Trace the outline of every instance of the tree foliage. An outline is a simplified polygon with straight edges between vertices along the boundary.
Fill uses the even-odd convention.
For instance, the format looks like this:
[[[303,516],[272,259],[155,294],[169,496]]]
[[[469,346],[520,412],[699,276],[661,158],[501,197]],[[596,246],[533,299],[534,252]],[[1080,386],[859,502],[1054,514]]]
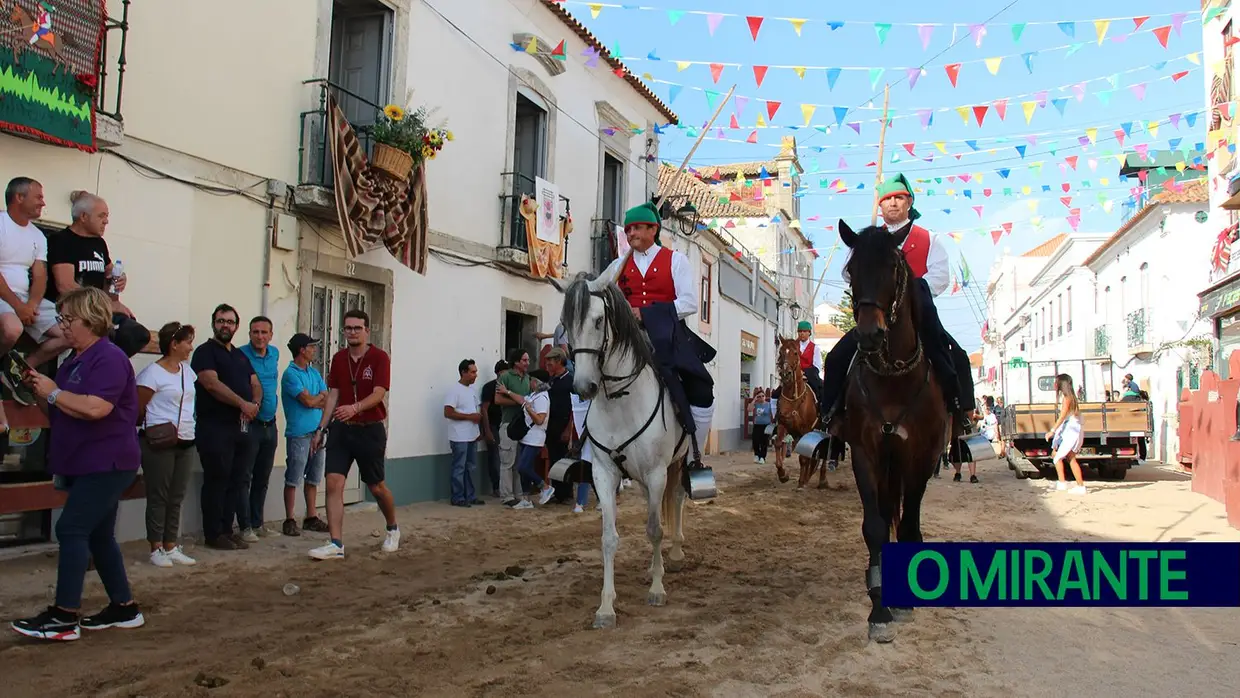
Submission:
[[[853,314],[853,307],[852,303],[851,290],[845,290],[840,302],[839,306],[841,313],[832,317],[832,323],[843,332],[847,332],[854,328],[856,324]]]

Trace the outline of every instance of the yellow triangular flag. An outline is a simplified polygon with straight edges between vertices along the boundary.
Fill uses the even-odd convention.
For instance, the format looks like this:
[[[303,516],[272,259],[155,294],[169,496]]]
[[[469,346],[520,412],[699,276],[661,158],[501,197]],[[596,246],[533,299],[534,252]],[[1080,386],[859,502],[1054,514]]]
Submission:
[[[1159,121],[1150,121],[1147,125],[1147,131],[1151,138],[1157,138],[1157,135],[1159,127]]]
[[[809,126],[811,120],[816,110],[816,106],[811,104],[802,104],[801,109],[805,122],[805,126]]]
[[[985,59],[985,63],[989,71],[992,75],[996,75],[1000,67],[1003,57],[994,57]]]
[[[603,5],[599,3],[589,3],[588,5],[593,19],[597,19],[602,9]]]
[[[1027,203],[1029,208],[1031,212],[1037,210],[1040,200],[1038,199],[1030,199]]]
[[[1094,23],[1095,28],[1099,45],[1102,44],[1110,24],[1110,20],[1096,20]]]
[[[1111,212],[1113,208],[1113,201],[1109,199],[1103,202],[1103,206],[1104,210],[1107,214]]]
[[[1086,128],[1086,134],[1088,138],[1091,143],[1096,143],[1096,138],[1098,130],[1096,127]]]
[[[992,148],[987,150],[987,153],[992,155],[996,153],[996,149]]]
[[[945,142],[935,142],[934,145],[941,153],[946,154],[948,153],[945,147]]]
[[[948,196],[952,196],[956,194],[954,189],[948,189],[946,192]]]
[[[794,219],[789,223],[789,227],[794,228],[801,229],[801,224],[799,219]]]
[[[981,183],[983,183],[984,177],[985,176],[981,173],[974,173],[973,177],[976,182],[980,184]]]
[[[1028,185],[1026,185],[1022,187],[1022,194],[1027,195],[1031,194],[1031,187]]]
[[[1178,172],[1184,172],[1186,168],[1186,163],[1182,161],[1177,162],[1175,166]]]
[[[691,62],[685,61],[676,61],[677,71],[679,72],[683,71],[688,68],[691,64]]]
[[[1103,186],[1108,186],[1109,184],[1109,178],[1107,177],[1102,177],[1104,178],[1100,178],[1100,184]]]
[[[525,52],[532,55],[537,54],[537,37],[532,36],[529,40],[526,47]]]
[[[967,125],[969,120],[969,116],[970,112],[969,107],[965,106],[959,106],[961,107],[956,107],[956,111],[961,117],[964,123]]]
[[[654,79],[651,73],[647,72],[643,72],[642,74],[642,78],[648,81],[654,82],[653,81]]]
[[[802,28],[806,21],[805,19],[789,19],[788,21],[791,23],[798,36],[801,36]]]
[[[798,78],[803,79],[806,71],[806,68],[802,66],[797,66],[793,68],[793,69],[796,74]]]
[[[1199,52],[1194,52],[1187,55],[1186,57],[1192,64],[1200,65],[1199,56],[1200,56]]]
[[[1028,125],[1031,121],[1032,116],[1037,106],[1036,101],[1023,101],[1021,104],[1024,115],[1026,119]]]
[[[757,114],[756,127],[762,128],[766,127],[766,123],[761,113]]]
[[[1043,220],[1041,216],[1035,216],[1030,219],[1032,224],[1036,227],[1041,226]]]
[[[1126,163],[1126,159],[1127,155],[1125,153],[1121,153],[1114,156],[1116,159],[1120,167],[1123,167]]]
[[[1212,63],[1210,67],[1211,72],[1215,75],[1221,75],[1224,69],[1225,64],[1225,60],[1219,60]]]

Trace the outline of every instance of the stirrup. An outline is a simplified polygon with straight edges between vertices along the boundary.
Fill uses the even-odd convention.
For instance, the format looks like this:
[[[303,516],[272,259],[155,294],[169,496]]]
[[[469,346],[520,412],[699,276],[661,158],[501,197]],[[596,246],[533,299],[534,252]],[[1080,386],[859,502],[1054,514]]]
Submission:
[[[713,499],[717,494],[713,470],[702,462],[700,451],[696,438],[696,434],[691,434],[692,453],[685,458],[685,466],[682,471],[682,485],[691,500]]]

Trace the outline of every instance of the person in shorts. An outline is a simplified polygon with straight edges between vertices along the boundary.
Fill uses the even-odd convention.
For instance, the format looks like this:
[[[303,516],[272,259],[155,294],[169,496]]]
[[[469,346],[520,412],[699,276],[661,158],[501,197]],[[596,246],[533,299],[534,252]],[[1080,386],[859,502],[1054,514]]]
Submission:
[[[346,478],[355,461],[358,466],[360,477],[376,501],[386,520],[386,536],[381,548],[385,553],[398,550],[400,536],[393,497],[386,485],[384,465],[387,435],[384,423],[387,415],[384,400],[390,385],[390,356],[370,343],[369,317],[365,312],[357,309],[345,313],[343,327],[347,346],[332,358],[327,383],[329,395],[313,445],[316,450],[322,444],[323,430],[327,430],[326,459],[327,507],[330,542],[310,551],[310,557],[321,560],[344,558],[342,535],[344,511],[343,495]]]
[[[55,305],[44,297],[49,280],[47,267],[48,249],[46,235],[32,222],[41,216],[45,205],[43,187],[38,181],[24,177],[16,177],[9,182],[5,191],[6,211],[0,213],[0,369],[0,378],[18,404],[33,405],[37,400],[32,391],[22,383],[8,356],[24,332],[40,346],[24,357],[29,366],[38,369],[68,348],[62,328],[58,325]],[[0,432],[8,431],[7,419],[0,407]]]
[[[313,447],[316,437],[321,433],[319,427],[329,394],[326,383],[313,364],[317,356],[320,341],[303,333],[296,333],[287,344],[293,360],[284,371],[281,381],[282,400],[285,414],[286,460],[284,499],[286,515],[282,528],[284,536],[301,536],[295,516],[296,493],[302,487],[305,504],[305,516],[301,527],[308,531],[329,532],[328,524],[318,516],[316,507],[318,487],[323,481],[325,466],[325,449]]]

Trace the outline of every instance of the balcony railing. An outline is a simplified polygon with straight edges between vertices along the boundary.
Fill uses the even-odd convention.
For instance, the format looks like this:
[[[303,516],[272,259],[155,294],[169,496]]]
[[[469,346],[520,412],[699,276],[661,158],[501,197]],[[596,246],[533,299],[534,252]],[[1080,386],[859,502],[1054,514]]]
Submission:
[[[618,255],[615,231],[617,224],[613,219],[594,219],[591,226],[592,230],[591,245],[591,269],[596,274],[600,274]]]
[[[1094,332],[1094,356],[1099,357],[1106,357],[1110,356],[1110,341],[1108,329],[1105,327],[1097,327]]]
[[[1129,347],[1139,347],[1151,344],[1151,334],[1149,330],[1149,319],[1146,309],[1139,309],[1129,313],[1126,318],[1127,336],[1127,343]]]
[[[528,243],[525,218],[519,214],[522,196],[536,196],[535,179],[522,173],[506,172],[501,174],[504,184],[503,191],[500,195],[501,213],[500,229],[501,237],[500,247],[509,247],[528,252]],[[560,194],[559,199],[563,204],[563,212],[566,217],[570,211],[570,200]],[[567,261],[567,239],[565,239],[564,260]]]
[[[100,48],[98,80],[96,87],[96,112],[119,121],[124,121],[121,112],[124,76],[127,62],[126,51],[127,46],[128,14],[131,0],[121,0],[121,13],[119,19],[109,15],[105,20],[105,32]],[[107,68],[115,64],[115,76],[111,79]],[[110,78],[114,83],[109,85]],[[109,55],[115,55],[114,60]]]
[[[300,113],[299,171],[299,184],[334,188],[334,177],[330,157],[329,135],[327,125],[328,97],[330,93],[356,132],[360,144],[369,157],[373,150],[373,141],[370,130],[383,107],[324,79],[307,80],[304,84],[313,86],[317,93],[317,108]]]

